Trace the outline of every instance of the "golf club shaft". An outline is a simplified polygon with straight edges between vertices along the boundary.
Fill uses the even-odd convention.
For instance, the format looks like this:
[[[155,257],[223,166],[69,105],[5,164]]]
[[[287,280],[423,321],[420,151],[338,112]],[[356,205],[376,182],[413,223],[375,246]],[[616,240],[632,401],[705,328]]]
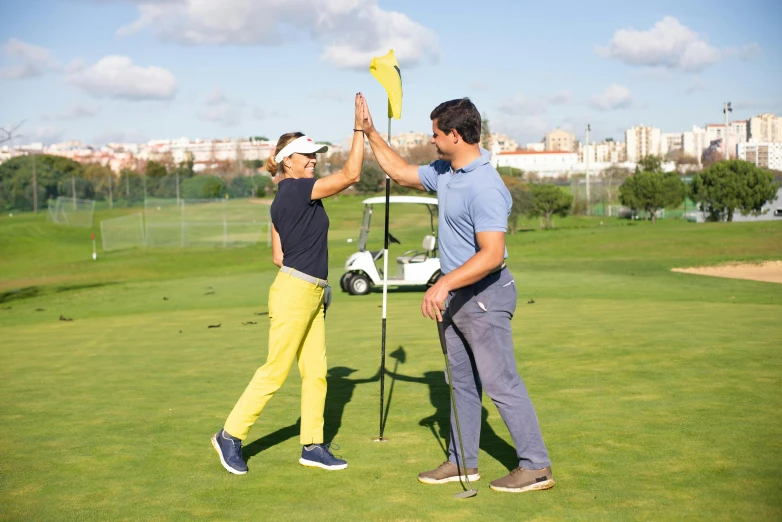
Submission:
[[[457,436],[459,440],[459,452],[460,450],[459,460],[461,460],[461,466],[464,470],[464,476],[469,490],[473,489],[470,482],[464,457],[464,452],[456,402],[449,360],[448,358],[446,341],[445,336],[445,324],[438,321],[438,332],[442,350],[444,355],[451,399],[451,403],[453,411],[456,426]],[[457,473],[459,466],[457,463]]]

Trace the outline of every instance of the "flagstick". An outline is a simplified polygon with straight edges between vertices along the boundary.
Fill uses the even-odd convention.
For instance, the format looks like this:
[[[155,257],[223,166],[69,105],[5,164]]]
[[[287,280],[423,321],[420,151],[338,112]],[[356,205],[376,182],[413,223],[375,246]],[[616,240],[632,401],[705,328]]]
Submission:
[[[382,317],[381,365],[380,378],[380,412],[379,441],[384,441],[383,436],[384,426],[383,422],[384,400],[385,357],[386,351],[386,331],[387,309],[387,285],[388,263],[389,233],[390,181],[390,177],[386,174],[385,184],[386,194],[385,217],[384,260],[383,267],[383,294]],[[388,118],[388,127],[387,142],[390,148],[391,117]]]

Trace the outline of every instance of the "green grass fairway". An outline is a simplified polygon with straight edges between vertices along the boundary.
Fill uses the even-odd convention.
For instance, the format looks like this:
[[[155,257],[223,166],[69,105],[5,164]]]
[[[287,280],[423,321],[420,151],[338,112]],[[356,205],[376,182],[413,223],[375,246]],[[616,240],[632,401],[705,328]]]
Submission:
[[[233,476],[223,470],[208,439],[221,425],[267,351],[267,293],[276,271],[265,243],[251,247],[129,250],[102,253],[93,263],[89,230],[59,227],[45,221],[45,215],[0,216],[0,520],[564,520],[782,520],[782,285],[671,273],[671,268],[744,260],[782,259],[782,223],[693,224],[672,219],[649,223],[600,218],[557,218],[555,231],[538,231],[537,221],[523,220],[522,231],[508,238],[509,262],[520,293],[514,327],[518,368],[532,396],[553,463],[557,485],[549,491],[515,495],[492,492],[487,484],[517,464],[510,437],[492,402],[486,396],[478,497],[468,500],[452,499],[460,485],[428,486],[416,482],[416,474],[443,462],[449,400],[435,325],[420,316],[421,292],[391,292],[389,297],[386,443],[371,441],[378,433],[381,293],[353,298],[337,291],[326,321],[329,365],[326,435],[342,447],[337,453],[350,461],[347,471],[330,472],[298,466],[299,377],[296,368],[251,431],[244,447],[250,473]],[[360,197],[326,202],[331,220],[331,280],[339,279],[346,256],[354,250],[361,217]],[[392,257],[419,246],[429,222],[424,207],[392,214],[391,229],[403,244],[393,246]],[[382,208],[373,218],[371,249],[382,244]],[[96,233],[101,219],[134,213],[137,209],[96,212]],[[405,352],[404,363],[389,355]]]

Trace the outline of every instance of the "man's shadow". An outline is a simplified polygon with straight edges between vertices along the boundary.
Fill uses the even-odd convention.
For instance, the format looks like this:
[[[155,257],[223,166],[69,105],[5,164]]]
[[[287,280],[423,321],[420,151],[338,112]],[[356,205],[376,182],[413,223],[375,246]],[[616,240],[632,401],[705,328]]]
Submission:
[[[433,414],[420,420],[419,425],[428,427],[437,441],[446,459],[448,455],[448,443],[450,439],[450,392],[443,371],[429,371],[424,373],[424,377],[414,377],[388,371],[389,376],[400,381],[412,382],[427,385],[428,387],[430,401],[435,410]],[[511,470],[519,466],[519,461],[514,447],[498,435],[488,423],[488,410],[482,406],[482,413],[480,446],[485,452]]]
[[[352,399],[355,388],[360,384],[380,381],[380,370],[372,377],[365,379],[349,379],[348,377],[357,370],[346,367],[333,367],[328,370],[327,377],[327,383],[328,389],[324,412],[324,442],[330,442],[335,438],[340,428],[345,407]],[[296,422],[288,426],[281,428],[254,441],[243,448],[243,455],[246,460],[272,447],[298,436],[300,432],[300,417]]]

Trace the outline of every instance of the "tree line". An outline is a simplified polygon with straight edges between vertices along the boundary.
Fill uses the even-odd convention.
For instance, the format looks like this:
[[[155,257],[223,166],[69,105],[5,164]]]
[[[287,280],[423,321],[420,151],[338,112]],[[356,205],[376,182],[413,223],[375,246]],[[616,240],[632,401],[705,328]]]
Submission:
[[[19,210],[34,210],[33,183],[33,169],[35,169],[38,209],[44,209],[47,201],[61,196],[106,201],[111,205],[131,205],[141,203],[147,198],[169,198],[202,199],[221,198],[227,196],[237,198],[266,195],[272,192],[273,185],[270,177],[255,173],[256,162],[247,162],[239,168],[242,172],[228,170],[217,172],[194,173],[192,162],[183,162],[178,165],[168,166],[156,161],[148,161],[141,172],[125,168],[117,175],[109,167],[98,164],[81,164],[68,158],[43,154],[17,156],[0,164],[0,206],[4,211]]]

